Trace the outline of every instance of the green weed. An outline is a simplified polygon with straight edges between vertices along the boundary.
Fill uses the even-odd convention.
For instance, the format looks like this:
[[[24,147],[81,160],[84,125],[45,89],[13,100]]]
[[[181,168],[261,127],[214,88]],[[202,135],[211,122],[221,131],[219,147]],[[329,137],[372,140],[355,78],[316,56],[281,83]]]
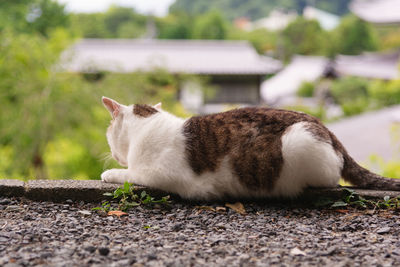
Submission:
[[[399,209],[400,205],[400,197],[390,198],[390,196],[386,196],[381,200],[369,200],[357,194],[354,190],[343,187],[344,195],[341,199],[337,201],[325,202],[326,204],[330,204],[330,208],[349,207],[353,207],[367,209],[365,208],[382,209]]]
[[[118,188],[113,192],[103,194],[108,197],[112,197],[113,199],[118,200],[118,205],[117,210],[126,211],[132,208],[142,205],[150,206],[156,204],[169,204],[169,196],[162,197],[161,199],[157,200],[146,192],[147,191],[142,191],[139,195],[135,193],[135,189],[134,185],[126,182],[122,186]],[[93,210],[98,210],[106,212],[110,211],[114,209],[111,205],[109,201],[103,202],[101,207],[93,208]]]

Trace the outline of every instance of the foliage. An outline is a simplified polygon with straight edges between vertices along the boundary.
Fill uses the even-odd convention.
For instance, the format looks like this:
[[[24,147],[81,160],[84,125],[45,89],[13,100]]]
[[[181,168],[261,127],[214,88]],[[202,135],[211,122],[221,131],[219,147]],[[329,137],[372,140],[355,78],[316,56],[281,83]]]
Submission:
[[[350,0],[339,0],[335,1],[323,0],[318,0],[314,1],[310,0],[251,0],[204,0],[200,1],[178,0],[170,7],[170,12],[174,13],[179,11],[187,13],[191,15],[203,14],[213,10],[218,10],[222,12],[224,17],[230,20],[240,17],[247,17],[253,20],[265,17],[274,9],[278,8],[282,8],[290,10],[295,10],[300,14],[302,13],[305,6],[308,5],[314,5],[318,8],[325,10],[329,12],[342,15],[348,12],[347,6]]]
[[[226,39],[227,35],[227,26],[225,21],[222,17],[219,12],[215,11],[199,16],[196,20],[193,29],[192,35],[193,39]]]
[[[85,38],[106,38],[109,34],[106,29],[104,21],[104,13],[79,13],[77,14],[71,14],[71,28],[76,34]]]
[[[50,32],[59,27],[63,27],[67,26],[69,22],[69,18],[65,11],[64,6],[55,1],[49,0],[20,0],[16,1],[0,1],[0,31],[5,28],[12,29],[17,32],[26,33],[39,33],[45,36],[49,36]]]
[[[302,17],[298,17],[297,19],[292,22],[283,30],[282,35],[282,44],[284,51],[284,58],[286,59],[290,58],[293,54],[312,55],[320,55],[327,54],[330,49],[328,40],[328,36],[320,26],[316,20],[308,20]]]
[[[119,201],[117,210],[126,211],[129,209],[142,205],[164,204],[164,205],[169,203],[169,196],[163,197],[161,199],[157,200],[145,191],[141,191],[140,195],[135,193],[136,189],[135,189],[134,185],[126,182],[121,187],[117,188],[114,192],[110,193],[106,193],[103,195],[110,197]],[[108,200],[102,203],[101,207],[96,207],[92,210],[98,210],[102,211],[107,212],[114,209],[113,208]]]
[[[248,40],[253,46],[259,54],[263,54],[267,52],[274,52],[276,48],[278,36],[278,33],[268,31],[267,29],[257,29],[249,32],[240,30],[232,27],[228,28],[228,33],[227,38],[231,40]]]
[[[193,25],[193,18],[188,15],[184,13],[177,14],[171,14],[163,18],[159,18],[157,21],[158,34],[158,38],[163,39],[189,39],[192,37]]]
[[[391,105],[400,104],[400,80],[394,80],[386,82],[384,81],[379,80],[375,80],[370,83],[368,88],[368,92],[371,98],[378,107],[390,106]]]
[[[323,105],[313,108],[307,106],[301,105],[294,105],[292,106],[286,106],[285,109],[299,111],[297,112],[302,112],[318,118],[323,121],[327,120],[326,119],[326,111]]]
[[[398,104],[400,104],[400,80],[385,81],[375,80],[370,81],[364,78],[352,77],[344,77],[336,80],[332,83],[331,93],[337,103],[341,105],[342,109],[346,116],[349,116],[362,113],[364,111],[383,107]]]
[[[348,15],[342,19],[340,25],[336,28],[334,32],[335,48],[334,47],[335,53],[339,54],[354,55],[359,54],[364,51],[372,51],[378,49],[378,43],[376,34],[374,30],[371,25],[364,21],[353,15]]]
[[[392,49],[394,50],[400,48],[400,28],[396,26],[392,27],[385,27],[385,29],[377,29],[380,39],[381,39],[380,44],[380,49],[383,50],[388,50]]]
[[[87,13],[72,14],[71,19],[72,29],[80,35],[86,38],[137,38],[144,35],[146,31],[146,24],[148,19],[146,16],[136,13],[134,9],[125,7],[111,6],[105,13],[93,13],[85,14]]]
[[[398,210],[400,207],[400,197],[392,198],[386,195],[383,199],[377,200],[373,200],[367,199],[363,197],[358,194],[352,189],[347,188],[343,188],[343,196],[338,200],[327,199],[319,200],[316,203],[317,206],[329,206],[332,208],[336,208],[351,207],[365,209],[369,208],[376,209],[391,209]]]
[[[12,161],[15,168],[21,170],[21,175],[28,176],[32,169],[35,176],[43,177],[43,161],[42,154],[46,144],[53,136],[54,132],[60,125],[58,118],[65,113],[65,103],[74,97],[63,93],[69,90],[70,84],[56,76],[52,70],[54,64],[58,59],[59,54],[68,42],[68,36],[63,30],[57,30],[51,34],[48,40],[40,36],[23,34],[17,35],[7,31],[0,33],[0,40],[2,44],[0,48],[0,63],[2,67],[0,71],[0,81],[1,95],[0,102],[2,109],[0,116],[0,124],[2,128],[0,135],[1,145],[6,146],[11,145],[15,151],[11,154],[15,157]],[[70,119],[74,121],[79,118],[71,114]]]
[[[400,178],[400,156],[399,158],[400,152],[400,126],[398,123],[394,123],[391,127],[390,131],[391,137],[391,146],[393,154],[390,160],[386,161],[381,157],[377,155],[370,155],[368,165],[371,165],[380,170],[380,172],[383,176],[387,177]]]
[[[314,83],[310,82],[303,82],[300,86],[297,92],[297,95],[301,97],[312,97],[314,93],[315,89]]]
[[[368,109],[369,105],[368,92],[368,82],[366,79],[354,77],[343,77],[333,82],[331,92],[336,102],[340,104],[346,116],[349,116],[361,113]]]
[[[105,73],[102,79],[95,81],[85,79],[84,75],[58,72],[54,65],[65,46],[70,43],[68,35],[64,30],[57,30],[47,39],[36,35],[16,34],[4,31],[0,36],[2,43],[0,50],[0,62],[3,67],[0,70],[0,103],[2,107],[0,114],[0,155],[5,156],[0,165],[0,173],[3,177],[28,179],[37,178],[63,178],[98,179],[104,168],[100,156],[109,150],[105,137],[106,123],[110,116],[102,106],[100,101],[102,94],[119,99],[128,99],[133,102],[155,104],[161,101],[164,109],[181,116],[187,115],[176,99],[179,84],[187,79],[196,79],[196,77],[172,75],[161,69],[156,69],[150,73],[113,74]]]

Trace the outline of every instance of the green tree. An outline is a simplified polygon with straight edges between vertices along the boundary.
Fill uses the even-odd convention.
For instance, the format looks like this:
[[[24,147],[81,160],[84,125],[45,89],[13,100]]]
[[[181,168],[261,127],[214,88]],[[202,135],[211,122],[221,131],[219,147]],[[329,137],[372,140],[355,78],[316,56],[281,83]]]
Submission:
[[[273,9],[282,8],[289,10],[295,10],[300,14],[302,13],[305,6],[308,5],[312,5],[329,12],[340,15],[346,14],[348,10],[347,6],[351,0],[334,0],[336,1],[328,0],[204,0],[200,1],[186,0],[177,0],[170,6],[170,13],[183,12],[193,15],[205,14],[213,10],[219,10],[224,18],[231,20],[233,20],[239,17],[247,17],[253,20],[259,19],[267,16]]]
[[[137,38],[145,34],[146,30],[147,17],[136,13],[134,9],[125,7],[112,6],[105,13],[77,14],[71,14],[71,22],[73,31],[85,38]]]
[[[277,38],[278,34],[274,32],[271,32],[266,29],[257,29],[249,32],[240,30],[230,26],[228,33],[228,39],[233,40],[248,40],[254,47],[258,53],[263,54],[267,52],[275,51],[277,43]]]
[[[17,34],[11,31],[0,32],[0,66],[0,119],[0,170],[0,176],[11,178],[87,178],[98,179],[104,168],[101,155],[109,151],[105,135],[109,115],[100,102],[101,96],[106,95],[120,100],[129,99],[125,104],[136,103],[155,104],[162,101],[165,109],[180,115],[186,114],[176,100],[177,91],[183,77],[170,74],[162,70],[156,70],[150,73],[141,73],[119,74],[105,73],[102,79],[96,80],[85,79],[85,75],[70,73],[63,73],[57,64],[61,53],[70,43],[70,39],[66,31],[60,29],[51,33],[47,39],[41,35]]]
[[[219,12],[215,11],[199,16],[196,20],[194,26],[192,35],[193,39],[226,39],[227,35],[227,25],[225,21],[222,17]]]
[[[132,25],[135,25],[135,30],[134,35],[137,35],[131,38],[138,37],[146,31],[146,22],[147,20],[145,16],[138,14],[131,8],[112,6],[107,11],[104,15],[104,25],[110,37],[119,37],[117,33],[122,32],[125,34],[129,31],[126,30],[128,24],[132,30]],[[125,27],[125,30],[120,30],[120,27]]]
[[[71,26],[72,30],[80,36],[87,38],[105,38],[109,36],[108,32],[105,26],[104,19],[104,13],[80,13],[76,14],[71,14]]]
[[[54,98],[62,84],[58,82],[52,71],[60,53],[65,47],[67,38],[64,31],[59,30],[53,33],[48,40],[37,35],[20,34],[18,35],[8,31],[3,31],[0,35],[0,41],[2,45],[0,49],[0,63],[2,67],[0,71],[0,91],[2,95],[0,99],[2,110],[0,118],[1,128],[0,139],[3,146],[11,146],[14,150],[14,166],[21,171],[21,175],[28,175],[32,171],[36,177],[44,177],[43,149],[46,143],[52,137],[54,128],[62,127],[52,123],[58,121],[55,116],[64,114],[56,111],[58,107]]]
[[[349,55],[354,55],[359,54],[364,51],[372,51],[377,49],[378,45],[375,33],[371,25],[364,21],[353,15],[349,15],[344,17],[334,33],[335,35],[335,47],[336,53],[344,54]]]
[[[47,36],[55,28],[68,26],[69,21],[69,16],[66,14],[64,5],[62,5],[55,1],[49,0],[34,0],[30,1],[26,0],[18,0],[14,1],[0,1],[0,29],[9,28],[19,32],[35,32]]]
[[[330,47],[327,38],[329,37],[327,35],[320,26],[318,22],[314,20],[307,20],[302,17],[298,17],[295,21],[291,22],[282,32],[281,36],[285,59],[290,58],[293,54],[312,55],[322,55],[327,53],[327,47]]]
[[[193,18],[184,13],[180,13],[178,14],[171,14],[163,18],[158,19],[157,25],[159,32],[158,38],[163,39],[190,39],[192,35],[193,25]]]

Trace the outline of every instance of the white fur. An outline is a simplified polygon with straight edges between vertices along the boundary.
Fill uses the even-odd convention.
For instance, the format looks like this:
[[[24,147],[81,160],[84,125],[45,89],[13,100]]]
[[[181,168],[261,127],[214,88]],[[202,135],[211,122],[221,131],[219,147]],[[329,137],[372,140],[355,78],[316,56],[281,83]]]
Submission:
[[[343,164],[341,157],[336,154],[331,145],[316,140],[305,128],[303,123],[298,123],[290,127],[282,138],[282,150],[284,163],[281,175],[272,191],[251,191],[241,184],[238,179],[233,173],[230,165],[228,155],[224,158],[217,171],[204,173],[199,176],[192,171],[186,158],[185,147],[185,137],[182,132],[183,120],[161,110],[148,118],[143,118],[133,115],[132,106],[121,106],[119,112],[123,115],[116,118],[113,123],[120,126],[120,131],[112,127],[106,135],[113,155],[121,165],[127,166],[127,169],[113,169],[105,171],[101,176],[103,181],[108,182],[122,183],[126,181],[133,183],[160,189],[169,192],[176,193],[185,198],[205,199],[218,198],[228,195],[236,197],[289,196],[294,196],[301,192],[306,186],[312,186],[327,187],[336,185],[340,177],[340,171]]]
[[[343,166],[343,158],[335,152],[331,144],[317,140],[305,127],[308,122],[300,122],[291,126],[282,137],[282,153],[284,161],[280,177],[278,180],[272,193],[273,196],[294,196],[299,194],[306,186],[319,187],[334,187],[338,182],[341,176],[341,170]]]

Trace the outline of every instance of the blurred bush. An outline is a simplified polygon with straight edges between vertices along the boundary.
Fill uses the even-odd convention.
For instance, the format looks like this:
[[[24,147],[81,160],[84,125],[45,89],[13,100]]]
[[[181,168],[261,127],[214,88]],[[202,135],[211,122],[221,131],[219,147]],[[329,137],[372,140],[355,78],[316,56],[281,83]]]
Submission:
[[[390,130],[391,132],[391,138],[393,150],[393,156],[391,160],[386,161],[381,157],[377,155],[372,155],[369,157],[369,161],[366,165],[374,167],[378,169],[380,174],[386,177],[396,178],[400,178],[400,125],[397,123],[393,124]]]
[[[87,178],[98,179],[105,165],[100,156],[109,151],[105,136],[109,115],[101,103],[101,95],[108,95],[126,104],[125,99],[132,103],[142,103],[155,104],[163,101],[163,108],[181,116],[188,115],[177,102],[177,94],[180,83],[189,79],[199,79],[193,76],[183,75],[172,75],[161,69],[148,73],[115,74],[111,73],[104,73],[97,79],[87,79],[84,74],[62,73],[57,65],[60,53],[71,41],[69,34],[63,30],[59,29],[49,33],[49,37],[33,34],[21,34],[11,31],[4,31],[0,33],[0,98],[0,128],[0,153],[1,157],[0,174],[3,178]]]
[[[315,89],[315,87],[314,83],[310,82],[303,82],[300,86],[297,92],[297,95],[301,97],[312,97],[314,93]]]
[[[369,83],[368,92],[371,99],[375,104],[378,107],[390,106],[391,105],[400,104],[400,80],[384,81],[380,80],[376,80]]]
[[[368,80],[362,78],[354,77],[345,77],[335,80],[332,84],[331,93],[337,103],[340,104],[345,115],[348,116],[355,115],[361,113],[369,108],[368,89]]]
[[[368,23],[353,15],[348,15],[343,17],[340,24],[333,32],[332,39],[334,43],[334,50],[333,54],[357,55],[365,51],[372,51],[377,50],[379,45],[376,32],[372,26]]]

